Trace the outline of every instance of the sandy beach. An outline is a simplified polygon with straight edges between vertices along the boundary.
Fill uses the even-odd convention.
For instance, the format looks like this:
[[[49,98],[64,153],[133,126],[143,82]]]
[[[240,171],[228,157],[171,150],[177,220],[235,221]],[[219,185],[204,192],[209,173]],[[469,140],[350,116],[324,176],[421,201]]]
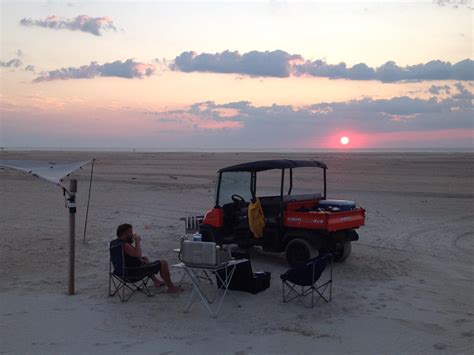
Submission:
[[[59,160],[71,161],[96,158],[86,242],[82,242],[91,164],[73,175],[78,181],[76,255],[76,296],[67,296],[68,214],[61,191],[58,187],[20,172],[0,168],[1,267],[0,272],[0,353],[25,354],[113,354],[315,354],[472,354],[474,349],[474,153],[228,153],[10,152],[1,152],[2,159]],[[289,267],[282,255],[267,254],[255,248],[251,253],[253,268],[272,272],[270,289],[256,295],[242,292],[232,292],[243,307],[239,308],[227,297],[217,319],[211,318],[201,303],[195,303],[187,314],[182,312],[192,289],[190,281],[184,280],[185,293],[173,295],[154,289],[154,298],[137,293],[126,303],[108,296],[108,245],[119,223],[131,223],[142,237],[144,253],[153,259],[164,258],[171,264],[178,262],[176,252],[183,229],[181,217],[203,213],[213,205],[216,170],[226,166],[254,160],[277,158],[316,159],[328,164],[328,197],[353,200],[366,209],[366,226],[359,230],[360,240],[353,243],[352,254],[346,262],[334,264],[333,302],[308,309],[296,302],[283,304],[280,276]],[[182,271],[172,268],[172,278],[180,280]]]

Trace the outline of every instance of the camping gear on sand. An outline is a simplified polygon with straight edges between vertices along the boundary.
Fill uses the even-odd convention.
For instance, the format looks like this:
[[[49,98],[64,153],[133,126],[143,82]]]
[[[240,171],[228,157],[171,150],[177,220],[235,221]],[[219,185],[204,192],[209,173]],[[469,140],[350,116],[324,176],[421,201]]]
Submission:
[[[231,257],[238,259],[247,259],[247,261],[238,265],[237,266],[228,289],[248,292],[254,294],[256,294],[269,288],[270,284],[271,274],[270,272],[260,271],[253,272],[248,253],[237,252],[233,252]],[[216,281],[218,289],[222,287],[219,277],[216,277]],[[218,271],[222,278],[225,274],[225,269]]]

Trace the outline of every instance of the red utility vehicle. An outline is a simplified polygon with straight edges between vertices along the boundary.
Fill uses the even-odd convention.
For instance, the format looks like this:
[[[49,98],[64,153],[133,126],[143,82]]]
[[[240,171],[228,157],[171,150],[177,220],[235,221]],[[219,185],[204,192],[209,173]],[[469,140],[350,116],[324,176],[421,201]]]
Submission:
[[[355,230],[365,223],[365,210],[351,201],[327,199],[326,192],[326,174],[327,166],[321,162],[310,160],[263,160],[236,165],[219,169],[214,208],[206,213],[199,228],[203,241],[213,241],[219,244],[236,244],[243,248],[261,246],[265,250],[275,252],[285,252],[288,263],[293,266],[306,261],[317,254],[320,249],[330,250],[334,253],[336,261],[344,261],[351,254],[351,242],[360,239]],[[248,209],[250,201],[255,202],[259,199],[264,217],[264,227],[260,236],[255,235],[250,229]],[[322,171],[322,193],[313,191],[317,171]],[[301,170],[301,186],[312,186],[308,189],[294,188],[294,182],[299,176]]]

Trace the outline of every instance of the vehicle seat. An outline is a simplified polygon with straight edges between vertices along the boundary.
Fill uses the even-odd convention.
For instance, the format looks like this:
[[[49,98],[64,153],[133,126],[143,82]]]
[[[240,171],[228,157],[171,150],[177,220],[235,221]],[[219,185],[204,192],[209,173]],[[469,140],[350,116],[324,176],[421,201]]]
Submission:
[[[266,227],[274,227],[280,225],[281,213],[281,203],[280,196],[271,196],[269,197],[261,197],[260,200],[265,217],[265,223]]]

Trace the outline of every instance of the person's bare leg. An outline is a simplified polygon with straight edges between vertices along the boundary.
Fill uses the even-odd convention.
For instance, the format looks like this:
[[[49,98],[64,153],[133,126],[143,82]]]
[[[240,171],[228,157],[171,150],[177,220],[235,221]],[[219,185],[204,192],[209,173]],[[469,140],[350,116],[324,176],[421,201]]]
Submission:
[[[162,285],[162,281],[158,279],[155,275],[151,275],[150,277],[152,280],[156,288],[158,288]]]
[[[160,274],[168,288],[168,292],[173,293],[175,293],[183,291],[183,289],[174,285],[171,280],[170,275],[168,263],[164,260],[160,260],[161,265],[160,268]]]

